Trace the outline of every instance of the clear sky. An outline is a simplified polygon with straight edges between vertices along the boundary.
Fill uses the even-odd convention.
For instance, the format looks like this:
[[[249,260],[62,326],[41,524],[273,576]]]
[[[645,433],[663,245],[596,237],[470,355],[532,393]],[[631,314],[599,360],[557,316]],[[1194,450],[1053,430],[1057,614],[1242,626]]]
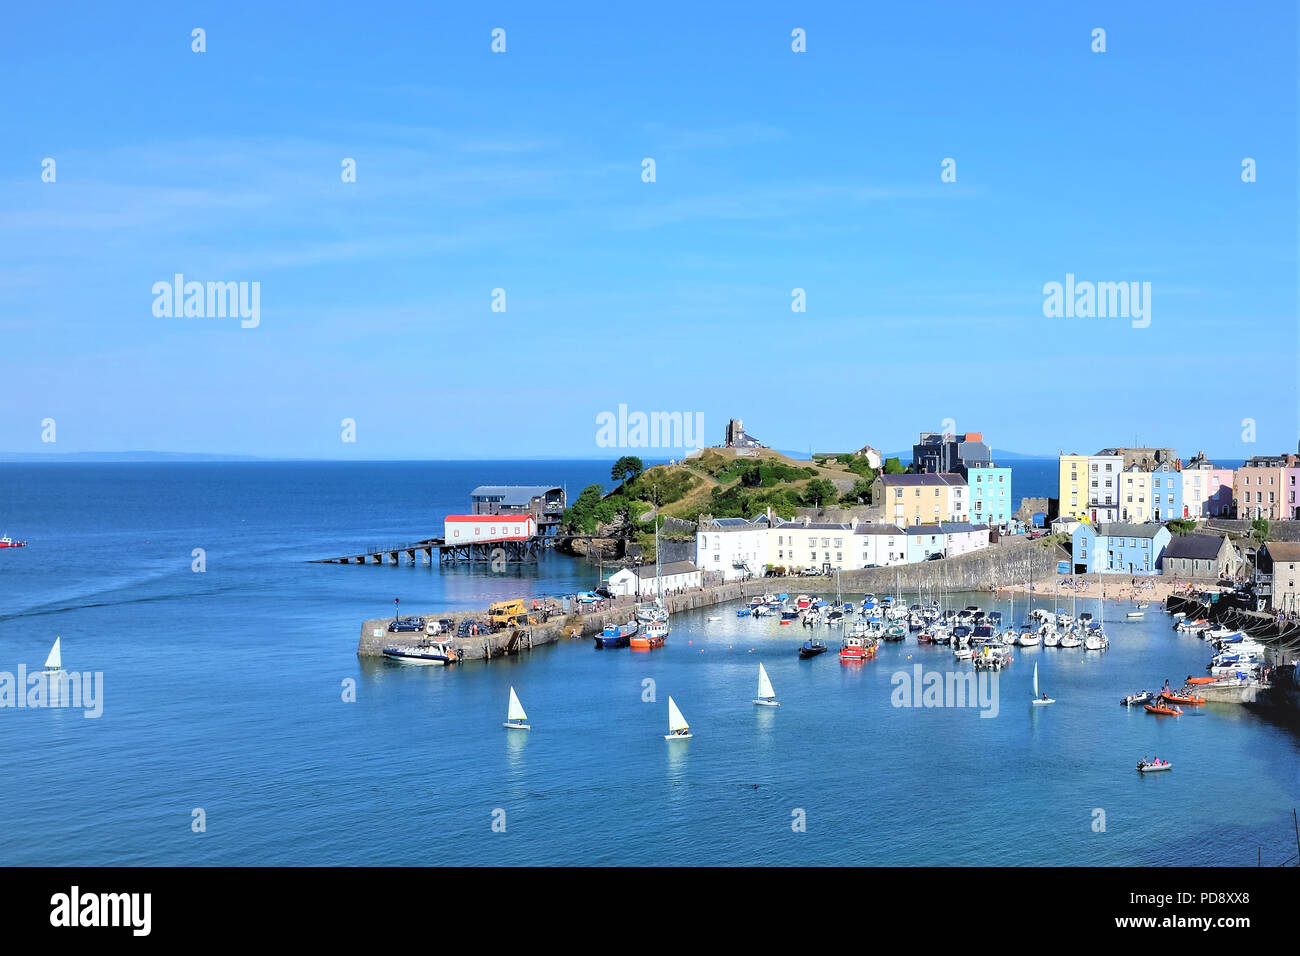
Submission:
[[[1297,447],[1297,26],[1294,4],[437,4],[110,4],[8,5],[0,45],[5,107],[0,133],[0,451],[144,449],[336,458],[590,456],[620,453],[596,447],[596,415],[618,409],[701,413],[711,444],[732,415],[779,448],[908,448],[919,430],[980,430],[995,447],[1051,454],[1139,442],[1235,458]],[[178,273],[190,280],[260,282],[260,325],[245,330],[235,318],[154,316],[152,285]],[[1122,318],[1045,318],[1043,286],[1072,273],[1080,280],[1151,282],[1149,328]],[[806,289],[807,312],[791,312],[792,289]],[[806,30],[807,53],[791,52],[793,28]],[[55,419],[57,443],[41,444],[44,418]],[[193,28],[206,30],[206,53],[191,52]],[[341,182],[343,159],[356,159],[356,183]],[[490,51],[495,27],[506,30],[506,53]],[[1257,182],[1241,182],[1244,158],[1256,160]],[[506,289],[506,312],[492,312],[492,289]],[[943,159],[956,160],[956,182],[941,182]],[[656,160],[656,182],[642,182],[643,158]],[[354,419],[356,443],[342,442],[342,419]],[[41,181],[44,158],[55,159],[56,182]],[[1106,52],[1092,52],[1095,27],[1105,28]],[[1255,420],[1255,443],[1241,441],[1245,418]]]

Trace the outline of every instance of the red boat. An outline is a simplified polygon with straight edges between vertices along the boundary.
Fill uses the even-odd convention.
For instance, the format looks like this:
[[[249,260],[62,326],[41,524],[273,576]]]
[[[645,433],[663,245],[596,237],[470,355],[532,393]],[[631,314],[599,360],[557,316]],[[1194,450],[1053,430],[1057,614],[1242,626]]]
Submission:
[[[842,663],[855,663],[873,659],[876,655],[878,643],[874,641],[869,641],[856,637],[847,637],[843,640],[839,656]]]
[[[1182,716],[1181,709],[1164,704],[1147,704],[1144,709],[1148,712],[1159,715],[1174,716]]]
[[[24,547],[27,543],[24,541],[13,541],[9,536],[0,537],[0,549],[5,548],[13,548]]]

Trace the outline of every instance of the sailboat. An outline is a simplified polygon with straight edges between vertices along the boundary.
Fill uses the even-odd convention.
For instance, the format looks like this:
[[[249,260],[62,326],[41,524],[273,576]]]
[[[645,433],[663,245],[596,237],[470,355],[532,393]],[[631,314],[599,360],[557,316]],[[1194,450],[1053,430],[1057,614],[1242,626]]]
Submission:
[[[665,740],[687,739],[693,736],[690,731],[689,725],[670,695],[668,702],[669,714],[669,733],[665,735]]]
[[[1036,661],[1034,667],[1033,687],[1034,697],[1031,703],[1036,706],[1041,706],[1054,703],[1054,699],[1049,698],[1044,694],[1040,694],[1038,678],[1038,667]]]
[[[502,724],[505,729],[516,729],[531,730],[531,726],[527,722],[527,716],[512,685],[510,688],[507,721]]]
[[[46,671],[54,672],[58,672],[62,670],[61,654],[61,637],[56,637],[55,641],[44,665]]]
[[[759,662],[758,696],[753,700],[754,704],[762,706],[780,706],[780,703],[776,700],[774,690],[763,664]]]
[[[644,625],[641,634],[632,636],[629,642],[631,648],[641,650],[663,647],[669,632],[669,613],[663,601],[659,540],[659,526],[656,522],[655,534],[656,550],[655,603],[645,616],[649,619],[641,621]]]

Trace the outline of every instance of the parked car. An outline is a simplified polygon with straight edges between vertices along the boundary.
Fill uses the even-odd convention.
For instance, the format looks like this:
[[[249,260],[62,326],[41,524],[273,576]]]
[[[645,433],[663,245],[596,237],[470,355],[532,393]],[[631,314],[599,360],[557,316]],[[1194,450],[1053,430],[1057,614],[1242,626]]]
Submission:
[[[395,620],[389,623],[388,628],[389,632],[405,632],[420,631],[424,630],[425,624],[424,619],[420,617],[403,617]]]

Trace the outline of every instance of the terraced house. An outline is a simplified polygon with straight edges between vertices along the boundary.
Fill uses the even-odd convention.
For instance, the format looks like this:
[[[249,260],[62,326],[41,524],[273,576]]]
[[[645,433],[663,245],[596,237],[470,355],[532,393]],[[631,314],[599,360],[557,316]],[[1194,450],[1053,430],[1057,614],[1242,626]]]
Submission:
[[[1088,495],[1088,474],[1089,456],[1074,454],[1060,454],[1059,461],[1058,495],[1059,503],[1059,515],[1067,517],[1083,517],[1087,515]]]
[[[1011,490],[1012,468],[990,465],[968,468],[965,473],[969,498],[970,521],[990,525],[1004,525],[1010,521],[1012,514],[1012,503]]]
[[[1182,480],[1183,510],[1187,517],[1227,517],[1232,515],[1234,493],[1233,489],[1234,475],[1233,469],[1217,466],[1210,461],[1201,450],[1196,457],[1184,463],[1181,474]]]
[[[1293,482],[1300,466],[1300,458],[1290,453],[1276,456],[1254,456],[1235,472],[1234,489],[1237,517],[1243,519],[1287,520],[1296,518],[1296,504],[1291,501],[1291,492],[1296,490]]]
[[[1138,575],[1152,575],[1160,573],[1162,557],[1171,539],[1171,533],[1163,524],[1154,522],[1139,524],[1111,522],[1096,525],[1084,522],[1074,532],[1072,538],[1074,574],[1107,573]]]
[[[872,487],[872,501],[882,507],[885,521],[902,527],[946,521],[969,521],[968,485],[965,478],[958,474],[924,473],[922,474],[878,475]]]

